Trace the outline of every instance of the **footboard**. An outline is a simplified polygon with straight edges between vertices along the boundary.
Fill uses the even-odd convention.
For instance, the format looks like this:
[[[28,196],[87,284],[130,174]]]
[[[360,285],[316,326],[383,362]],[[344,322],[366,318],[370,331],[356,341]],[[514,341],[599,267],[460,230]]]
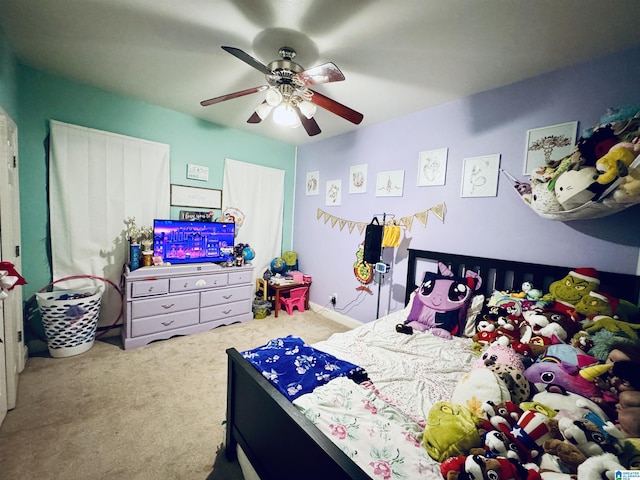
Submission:
[[[274,479],[371,479],[368,475],[322,433],[287,399],[266,379],[233,347],[226,351],[228,358],[227,409],[226,455],[229,460],[236,459],[236,445],[240,445],[254,468],[262,480]]]

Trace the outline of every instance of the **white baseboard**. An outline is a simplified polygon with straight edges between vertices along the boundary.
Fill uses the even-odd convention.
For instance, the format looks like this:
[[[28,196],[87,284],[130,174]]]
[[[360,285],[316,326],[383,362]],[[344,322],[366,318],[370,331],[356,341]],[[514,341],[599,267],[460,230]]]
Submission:
[[[309,302],[310,309],[316,313],[323,315],[332,320],[336,322],[346,326],[350,328],[355,328],[362,325],[364,323],[352,318],[342,314],[336,311],[322,306],[313,302]]]

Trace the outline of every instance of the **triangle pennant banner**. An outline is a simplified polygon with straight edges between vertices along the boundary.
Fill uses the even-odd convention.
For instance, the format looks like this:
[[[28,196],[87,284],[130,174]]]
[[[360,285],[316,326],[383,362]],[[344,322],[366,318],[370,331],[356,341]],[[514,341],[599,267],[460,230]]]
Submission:
[[[415,218],[424,226],[426,227],[428,214],[429,210],[425,210],[425,211],[414,214]]]
[[[440,221],[444,222],[445,210],[445,205],[446,204],[442,203],[435,206],[430,209],[437,217]]]
[[[410,216],[408,217],[404,217],[400,219],[400,223],[410,232],[412,227],[413,221],[414,216]]]
[[[445,203],[440,203],[425,210],[412,215],[403,217],[399,219],[399,223],[406,228],[407,231],[411,231],[414,219],[415,218],[426,228],[429,212],[433,213],[440,221],[444,222],[446,207]],[[366,228],[368,222],[359,222],[348,220],[334,216],[318,207],[316,214],[318,221],[321,217],[326,225],[330,220],[332,228],[338,224],[340,231],[347,227],[350,234],[357,227],[358,232],[361,236]],[[393,224],[392,220],[385,222],[389,225]]]

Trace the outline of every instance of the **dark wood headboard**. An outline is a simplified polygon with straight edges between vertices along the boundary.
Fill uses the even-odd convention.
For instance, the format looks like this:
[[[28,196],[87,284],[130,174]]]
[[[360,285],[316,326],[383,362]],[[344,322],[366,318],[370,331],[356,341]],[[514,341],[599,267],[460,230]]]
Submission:
[[[415,276],[421,275],[427,270],[436,271],[437,262],[441,262],[447,265],[454,273],[462,277],[467,270],[475,271],[481,275],[483,282],[482,290],[485,295],[489,295],[495,290],[519,290],[523,282],[528,281],[532,282],[535,287],[546,293],[551,283],[566,276],[573,267],[537,264],[507,260],[493,259],[471,256],[413,249],[409,249],[405,298],[405,305],[408,304],[410,295],[415,289],[420,279]],[[630,301],[637,305],[640,299],[640,277],[633,275],[599,271],[600,285],[599,291]]]

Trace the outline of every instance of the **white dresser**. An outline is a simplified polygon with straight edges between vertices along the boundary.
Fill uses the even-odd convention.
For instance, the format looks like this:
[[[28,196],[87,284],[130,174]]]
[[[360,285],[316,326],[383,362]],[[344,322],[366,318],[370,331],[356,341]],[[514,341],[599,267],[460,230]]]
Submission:
[[[124,349],[137,348],[155,340],[166,339],[176,335],[186,335],[212,329],[218,326],[247,321],[253,319],[252,308],[253,286],[253,270],[252,266],[234,267],[222,267],[216,264],[201,264],[143,267],[132,272],[127,269],[124,275],[124,292],[126,304],[122,334]]]

